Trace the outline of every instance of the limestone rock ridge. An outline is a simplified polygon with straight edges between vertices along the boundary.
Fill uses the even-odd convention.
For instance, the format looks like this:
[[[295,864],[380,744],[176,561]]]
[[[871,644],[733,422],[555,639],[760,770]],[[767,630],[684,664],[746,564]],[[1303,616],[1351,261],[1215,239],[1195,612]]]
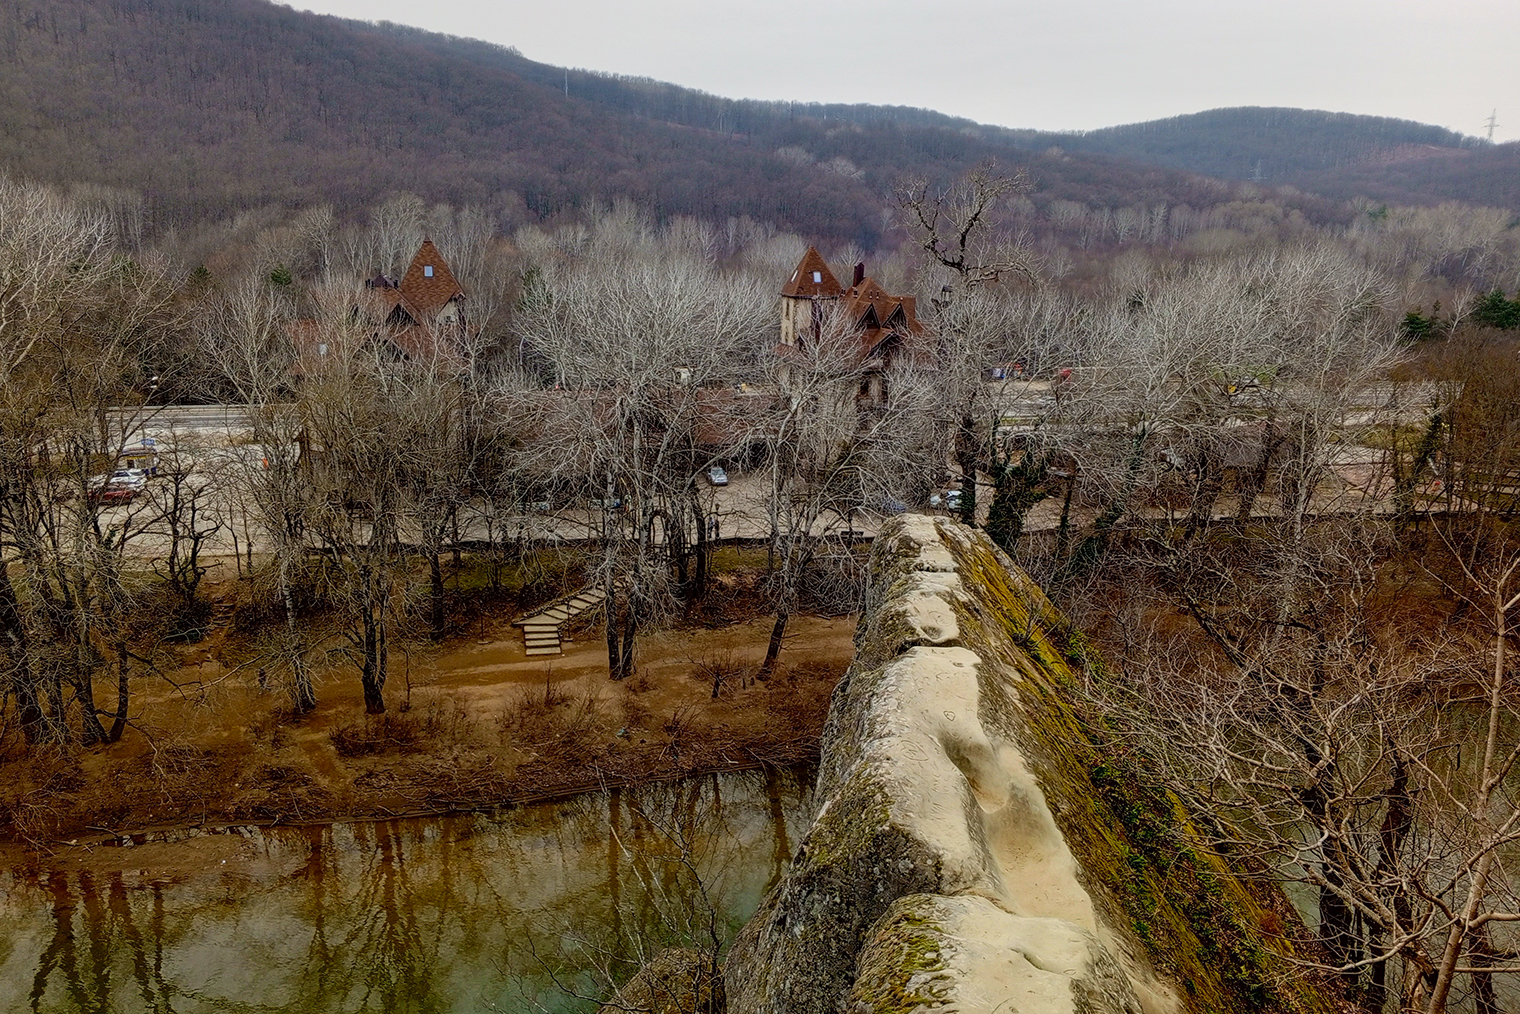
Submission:
[[[1036,585],[980,532],[944,519],[909,514],[889,522],[873,548],[867,601],[856,637],[856,658],[834,693],[823,737],[814,820],[783,876],[731,948],[723,971],[730,1014],[889,1014],[941,1010],[970,1014],[1200,1014],[1221,1011],[1328,1012],[1338,1007],[1328,986],[1302,974],[1283,975],[1293,954],[1291,910],[1275,888],[1239,879],[1222,860],[1199,849],[1195,827],[1174,796],[1138,777],[1115,745],[1075,708],[1073,689],[1085,666],[1101,666]]]

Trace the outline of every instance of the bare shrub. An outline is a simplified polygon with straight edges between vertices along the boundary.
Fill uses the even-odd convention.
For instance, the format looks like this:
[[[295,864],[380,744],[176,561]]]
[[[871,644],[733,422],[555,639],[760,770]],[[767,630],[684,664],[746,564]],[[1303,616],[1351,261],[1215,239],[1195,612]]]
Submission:
[[[392,750],[411,752],[472,745],[478,740],[476,722],[462,704],[450,697],[433,694],[408,710],[370,715],[338,725],[328,735],[340,756],[351,757],[384,753]]]
[[[589,690],[573,700],[555,687],[547,673],[544,688],[523,693],[498,717],[497,724],[502,740],[509,745],[534,752],[549,758],[567,761],[585,756],[595,724],[596,700]]]
[[[716,701],[724,688],[746,688],[754,677],[754,668],[741,661],[732,647],[717,648],[699,657],[688,658],[690,676],[698,682],[711,687],[711,698]]]

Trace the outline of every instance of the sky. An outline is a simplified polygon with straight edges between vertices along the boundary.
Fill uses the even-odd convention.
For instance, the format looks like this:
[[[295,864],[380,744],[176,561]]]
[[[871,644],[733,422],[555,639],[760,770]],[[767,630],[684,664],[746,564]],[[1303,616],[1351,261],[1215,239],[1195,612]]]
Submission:
[[[1131,0],[1067,0],[1032,3],[1025,0],[790,0],[642,0],[538,0],[293,0],[292,6],[360,20],[385,20],[515,47],[530,59],[557,65],[653,78],[733,98],[910,105],[1004,126],[1056,130],[1090,129],[1230,106],[1285,106],[1400,117],[1486,137],[1488,116],[1497,108],[1496,141],[1520,139],[1520,4],[1513,0]]]

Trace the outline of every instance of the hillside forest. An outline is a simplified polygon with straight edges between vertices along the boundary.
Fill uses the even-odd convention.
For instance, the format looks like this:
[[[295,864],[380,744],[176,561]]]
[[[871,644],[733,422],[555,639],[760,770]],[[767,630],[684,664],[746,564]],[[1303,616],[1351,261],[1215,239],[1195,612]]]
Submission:
[[[1027,168],[1037,186],[1030,196],[1043,212],[1057,200],[1096,208],[1205,206],[1266,198],[1318,226],[1348,224],[1342,203],[1359,196],[1377,204],[1433,206],[1447,200],[1520,211],[1520,144],[1499,145],[1408,121],[1284,109],[1221,110],[1085,133],[1043,133],[991,127],[912,108],[735,101],[667,84],[539,64],[507,48],[389,25],[343,21],[254,0],[18,0],[0,7],[0,169],[34,179],[118,188],[141,195],[141,215],[156,229],[194,225],[272,205],[286,210],[330,203],[341,217],[358,216],[399,191],[490,210],[516,227],[628,198],[660,219],[682,215],[718,222],[747,217],[827,243],[890,244],[887,193],[899,175],[924,173],[942,184],[990,158]]]

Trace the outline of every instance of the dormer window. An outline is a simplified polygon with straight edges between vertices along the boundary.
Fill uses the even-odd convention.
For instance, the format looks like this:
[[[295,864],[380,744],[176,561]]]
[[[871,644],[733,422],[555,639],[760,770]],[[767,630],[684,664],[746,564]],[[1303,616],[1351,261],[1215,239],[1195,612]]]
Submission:
[[[424,276],[431,279],[434,275],[434,270],[432,265],[424,265]]]
[[[812,277],[813,283],[817,284],[821,284],[821,272],[817,271],[812,272]]]

